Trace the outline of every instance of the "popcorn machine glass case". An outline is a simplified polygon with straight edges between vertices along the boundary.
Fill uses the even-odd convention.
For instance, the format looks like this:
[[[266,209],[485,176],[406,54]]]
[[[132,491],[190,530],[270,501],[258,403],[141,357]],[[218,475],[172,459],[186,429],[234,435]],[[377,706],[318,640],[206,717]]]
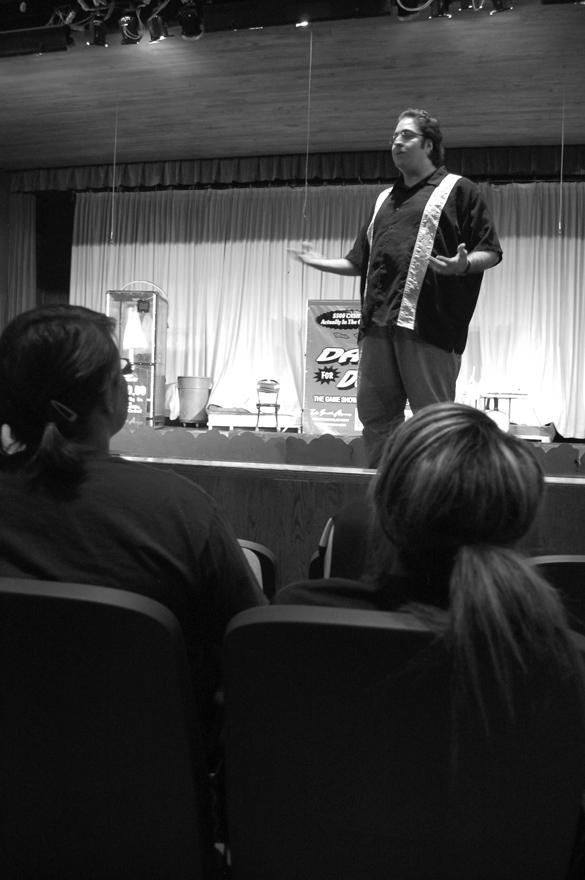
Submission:
[[[166,343],[168,308],[168,302],[162,291],[132,290],[109,290],[107,294],[107,314],[116,320],[116,337],[122,359],[128,362],[124,367],[125,377],[128,383],[129,399],[127,426],[136,427],[143,425],[163,426],[165,421],[165,393]]]

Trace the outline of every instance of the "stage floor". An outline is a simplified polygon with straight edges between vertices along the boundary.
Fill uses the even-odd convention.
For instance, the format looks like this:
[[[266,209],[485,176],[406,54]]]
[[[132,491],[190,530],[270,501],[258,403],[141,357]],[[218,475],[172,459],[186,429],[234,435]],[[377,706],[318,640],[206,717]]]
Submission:
[[[279,411],[276,418],[274,414],[263,412],[259,416],[255,413],[238,410],[221,409],[221,410],[209,410],[207,425],[209,429],[222,429],[232,431],[236,429],[256,429],[257,423],[259,430],[275,430],[283,432],[290,431],[301,432],[301,422],[300,417]]]
[[[200,462],[229,462],[289,466],[299,466],[329,468],[368,469],[368,462],[362,435],[314,435],[284,431],[243,429],[235,430],[195,429],[172,426],[156,428],[146,426],[132,429],[125,427],[112,439],[111,450],[116,454],[147,459]],[[551,443],[549,435],[528,426],[512,426],[514,433],[531,441],[546,474],[574,476],[585,475],[585,444]]]

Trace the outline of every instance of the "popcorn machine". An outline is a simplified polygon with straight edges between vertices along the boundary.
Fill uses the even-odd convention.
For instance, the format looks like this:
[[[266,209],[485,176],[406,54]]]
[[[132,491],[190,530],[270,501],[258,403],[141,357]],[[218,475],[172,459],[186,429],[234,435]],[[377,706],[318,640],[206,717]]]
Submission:
[[[123,289],[107,291],[107,314],[116,320],[116,337],[123,363],[123,371],[128,384],[129,400],[127,427],[137,427],[142,425],[163,426],[165,421],[165,396],[166,344],[168,309],[168,300],[161,290],[137,290]]]

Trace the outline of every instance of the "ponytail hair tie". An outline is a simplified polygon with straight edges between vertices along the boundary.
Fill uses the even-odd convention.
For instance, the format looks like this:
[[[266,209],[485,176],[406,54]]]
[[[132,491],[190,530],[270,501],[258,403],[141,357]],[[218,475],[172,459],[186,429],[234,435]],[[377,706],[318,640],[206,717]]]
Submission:
[[[74,423],[78,417],[76,412],[69,407],[51,398],[50,403],[51,406],[60,417],[70,424]]]

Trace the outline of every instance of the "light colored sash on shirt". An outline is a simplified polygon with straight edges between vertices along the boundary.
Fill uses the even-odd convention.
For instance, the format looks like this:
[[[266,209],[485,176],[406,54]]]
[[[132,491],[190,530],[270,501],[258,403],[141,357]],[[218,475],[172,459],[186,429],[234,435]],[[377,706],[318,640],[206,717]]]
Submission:
[[[414,330],[417,304],[424,277],[427,270],[441,214],[448,197],[460,175],[447,174],[433,191],[425,205],[411,259],[403,293],[397,324],[408,329]],[[374,209],[373,215],[367,230],[367,238],[371,254],[375,216],[392,191],[393,187],[389,187],[378,196]]]

